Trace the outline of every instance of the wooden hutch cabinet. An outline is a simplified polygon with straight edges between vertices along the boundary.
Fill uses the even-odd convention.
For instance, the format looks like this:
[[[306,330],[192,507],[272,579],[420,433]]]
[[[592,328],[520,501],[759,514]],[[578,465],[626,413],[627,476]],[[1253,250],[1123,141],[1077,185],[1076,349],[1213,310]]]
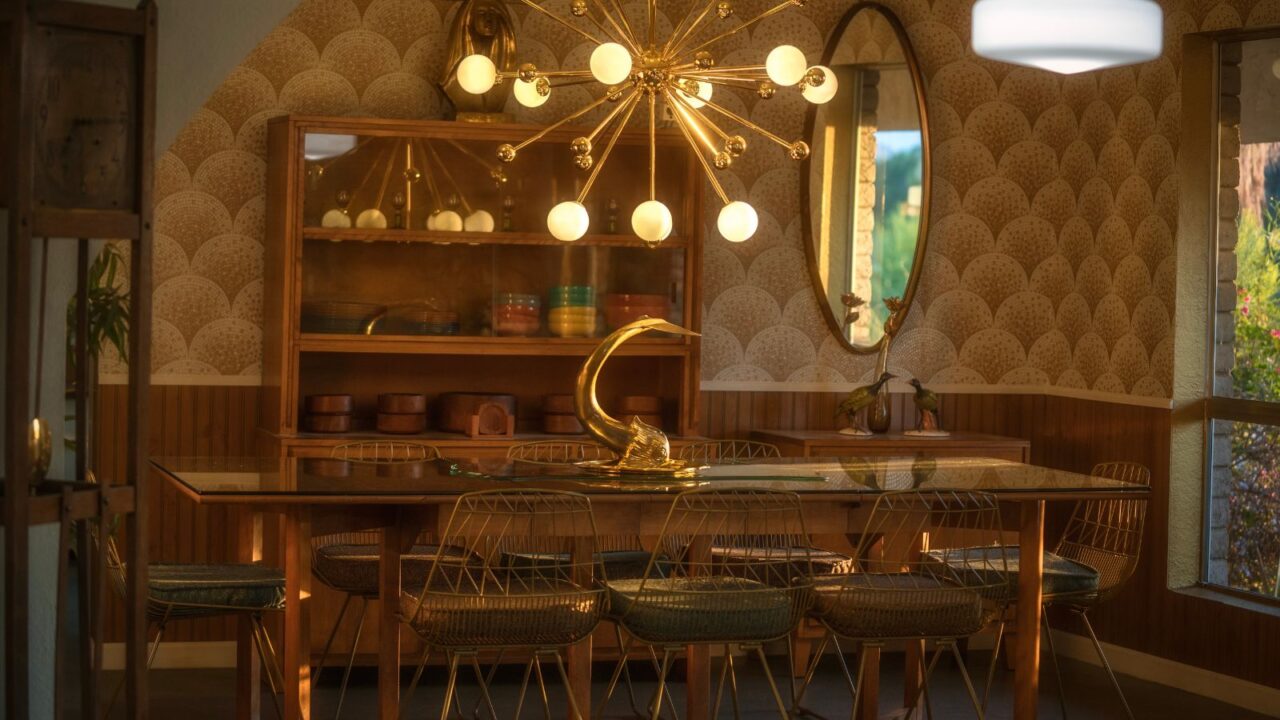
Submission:
[[[558,202],[574,199],[589,173],[575,167],[569,142],[590,131],[561,127],[521,149],[513,162],[500,163],[496,150],[505,143],[517,146],[540,128],[505,124],[284,116],[269,122],[262,433],[272,451],[299,456],[323,456],[339,443],[368,438],[417,440],[438,446],[445,456],[499,456],[514,442],[565,436],[541,434],[544,397],[571,393],[581,361],[620,320],[628,303],[665,310],[667,318],[697,332],[701,309],[702,178],[686,143],[676,132],[659,132],[657,196],[674,212],[673,235],[652,249],[631,232],[630,213],[647,193],[648,133],[624,132],[585,202],[592,218],[587,235],[576,242],[559,242],[546,230],[546,213]],[[665,336],[641,337],[622,347],[601,378],[600,397],[607,411],[625,395],[660,397],[662,427],[675,439],[694,434],[698,423],[699,339]],[[516,398],[515,437],[442,433],[432,412],[425,432],[406,435],[379,434],[373,423],[379,393],[422,393],[432,402],[446,392],[509,394]],[[310,432],[304,400],[316,394],[351,394],[354,404],[351,429],[338,433]]]

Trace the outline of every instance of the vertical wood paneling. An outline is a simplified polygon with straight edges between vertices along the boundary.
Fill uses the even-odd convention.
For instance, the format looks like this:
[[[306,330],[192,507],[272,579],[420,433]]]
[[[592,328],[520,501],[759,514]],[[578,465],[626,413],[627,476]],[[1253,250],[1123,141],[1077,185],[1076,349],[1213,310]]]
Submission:
[[[1143,562],[1124,592],[1091,615],[1104,641],[1280,688],[1280,618],[1169,590],[1165,585],[1168,528],[1170,411],[1160,409],[1040,395],[944,395],[941,415],[945,428],[1017,436],[1030,440],[1034,464],[1083,472],[1102,460],[1130,460],[1146,464],[1153,472],[1153,490]],[[153,455],[254,455],[259,390],[251,387],[156,386],[152,390],[151,448]],[[151,534],[150,551],[154,562],[235,562],[242,515],[235,509],[197,507],[156,477],[150,485]],[[833,427],[839,393],[733,392],[702,392],[701,435],[718,438],[746,438],[753,429],[817,429]],[[126,420],[126,387],[102,386],[95,415],[97,472],[108,483],[123,473],[125,449],[121,435]],[[176,623],[167,636],[177,640],[227,640],[235,638],[235,628],[226,619]],[[900,427],[915,422],[909,394],[893,397],[895,424]],[[119,639],[123,624],[122,608],[115,602],[110,611],[110,639]],[[1048,525],[1061,528],[1062,507]]]

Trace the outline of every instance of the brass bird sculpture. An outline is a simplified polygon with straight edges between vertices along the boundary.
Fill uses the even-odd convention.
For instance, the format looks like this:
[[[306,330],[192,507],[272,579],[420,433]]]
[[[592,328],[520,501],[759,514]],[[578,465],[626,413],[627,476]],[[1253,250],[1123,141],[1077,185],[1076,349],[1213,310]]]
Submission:
[[[939,429],[938,416],[939,400],[936,394],[924,387],[918,379],[913,379],[909,382],[915,389],[913,401],[919,414],[919,431],[935,431]]]
[[[887,382],[895,376],[885,371],[874,383],[856,388],[837,406],[837,417],[844,417],[853,425],[857,426],[857,417],[872,404]]]

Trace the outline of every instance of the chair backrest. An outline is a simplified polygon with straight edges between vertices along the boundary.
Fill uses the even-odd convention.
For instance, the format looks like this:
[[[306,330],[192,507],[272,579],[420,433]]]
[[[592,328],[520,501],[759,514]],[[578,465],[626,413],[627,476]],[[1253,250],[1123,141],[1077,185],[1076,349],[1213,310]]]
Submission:
[[[846,580],[861,587],[863,575],[896,576],[877,591],[906,593],[958,587],[972,590],[987,599],[1007,598],[1011,591],[1009,558],[1001,539],[1001,520],[998,500],[990,493],[977,492],[908,490],[883,494],[875,503],[862,535],[857,552],[859,567]]]
[[[465,494],[458,499],[442,537],[440,547],[454,549],[448,553],[437,551],[418,601],[418,607],[431,593],[460,594],[476,597],[562,593],[573,588],[591,589],[593,575],[600,569],[595,566],[596,528],[589,499],[582,494],[545,490],[495,490]]]
[[[330,454],[331,458],[363,463],[386,464],[409,462],[421,462],[439,459],[441,456],[437,447],[427,444],[396,440],[368,440],[341,444],[333,447]]]
[[[611,450],[595,442],[581,441],[542,440],[517,444],[508,448],[507,458],[533,464],[560,465],[568,465],[586,461],[615,459],[615,455]]]
[[[1104,597],[1114,593],[1133,573],[1139,561],[1144,532],[1147,499],[1083,500],[1077,504],[1054,553],[1094,568],[1099,574],[1099,596]],[[1140,464],[1128,462],[1111,462],[1096,465],[1090,475],[1150,486],[1150,471]]]
[[[678,450],[678,458],[698,463],[717,461],[723,463],[744,463],[759,459],[778,458],[782,456],[778,447],[770,443],[748,440],[710,440],[689,443]]]

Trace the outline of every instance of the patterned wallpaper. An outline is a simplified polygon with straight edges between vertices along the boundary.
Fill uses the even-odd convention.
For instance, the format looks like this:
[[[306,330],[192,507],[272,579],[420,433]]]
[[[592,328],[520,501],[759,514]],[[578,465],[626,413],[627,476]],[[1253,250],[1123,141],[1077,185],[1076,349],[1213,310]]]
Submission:
[[[1280,0],[1166,0],[1166,56],[1142,66],[1067,77],[979,60],[967,50],[971,0],[884,0],[906,26],[926,78],[934,162],[932,224],[923,280],[890,363],[898,372],[939,384],[1059,387],[1169,398],[1172,374],[1181,36],[1203,30],[1280,24]],[[154,366],[158,381],[202,382],[201,376],[242,376],[251,383],[260,369],[266,119],[286,112],[428,118],[440,117],[445,102],[434,84],[443,63],[445,31],[454,4],[441,0],[302,0],[294,12],[234,70],[160,157],[157,169]],[[758,141],[724,178],[727,191],[760,209],[760,231],[747,243],[732,246],[715,234],[713,207],[706,217],[704,381],[787,384],[859,381],[871,372],[872,358],[848,353],[829,335],[808,282],[800,228],[801,167]],[[851,4],[848,0],[810,0],[804,8],[778,14],[719,47],[721,62],[756,63],[778,42],[795,43],[816,61],[834,24]],[[515,7],[521,56],[546,69],[583,66],[590,49],[552,21]],[[806,104],[791,92],[768,100],[718,91],[717,100],[788,138],[801,135]],[[546,121],[580,105],[588,87],[566,88],[535,112],[513,106],[521,120]],[[739,0],[736,18],[748,17],[765,2]],[[687,1],[660,5],[672,18],[683,15]],[[546,5],[567,7],[568,0],[547,0]]]

